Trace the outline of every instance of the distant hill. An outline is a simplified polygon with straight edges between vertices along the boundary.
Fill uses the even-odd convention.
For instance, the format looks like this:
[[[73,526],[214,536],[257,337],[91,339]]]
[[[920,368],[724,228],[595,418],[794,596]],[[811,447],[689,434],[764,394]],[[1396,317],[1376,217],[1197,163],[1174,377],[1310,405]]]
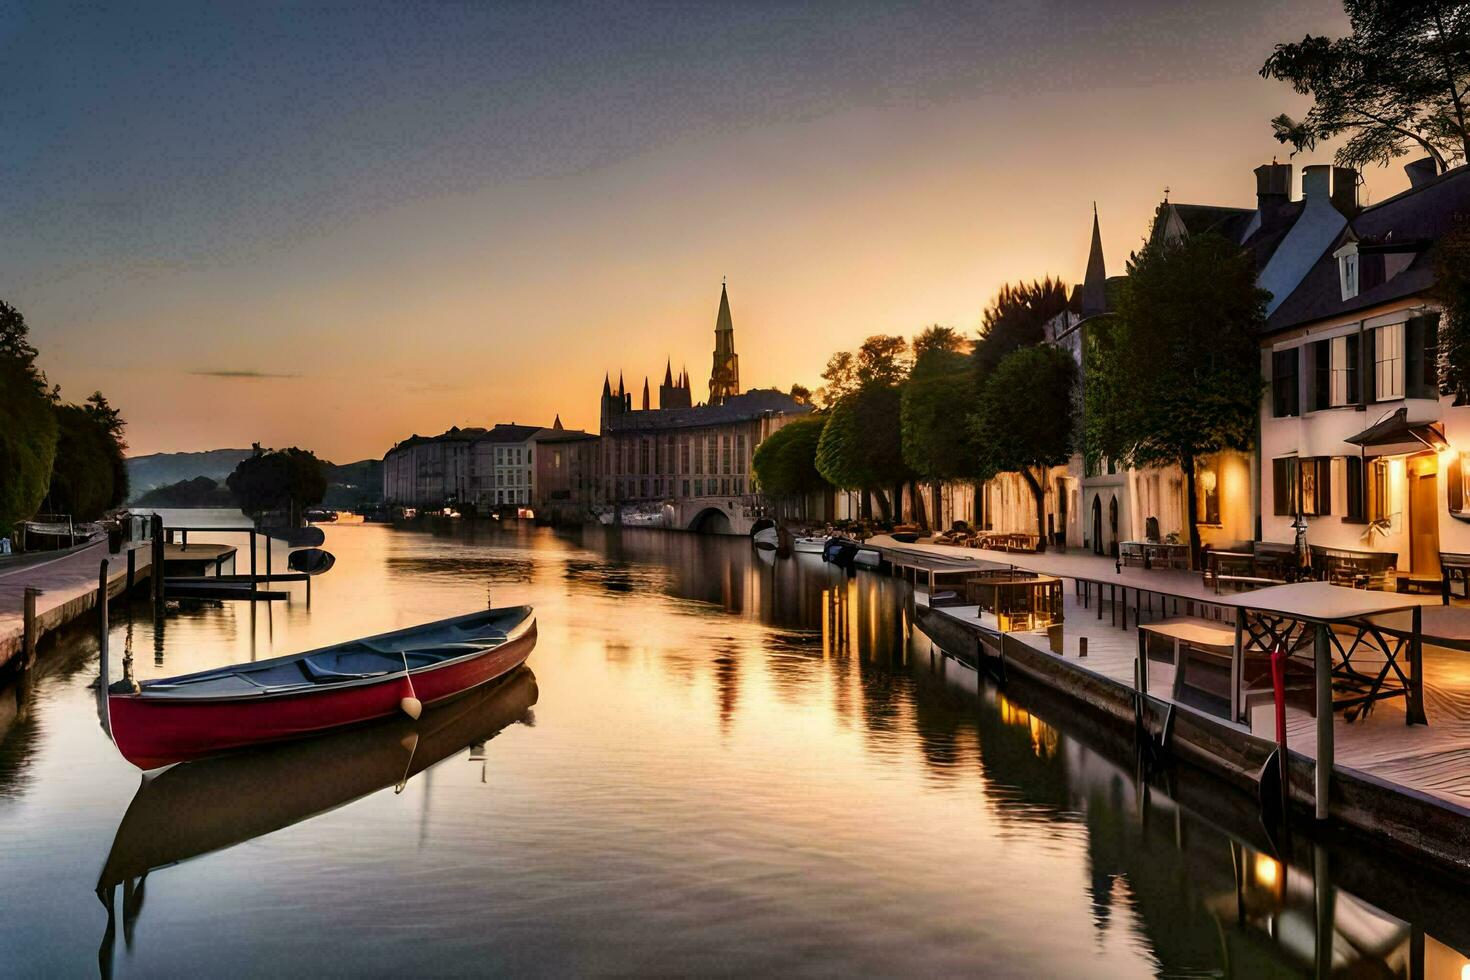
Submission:
[[[181,486],[203,477],[218,485],[219,494],[226,494],[225,481],[239,463],[252,454],[251,449],[221,449],[201,452],[165,453],[129,458],[127,462],[133,503],[157,506],[191,506],[180,503],[167,503],[149,495],[150,491],[167,489],[167,499],[204,495],[207,489],[204,485]],[[382,460],[366,459],[342,465],[326,462],[328,491],[322,506],[342,510],[356,509],[380,501],[382,493]],[[225,504],[199,503],[192,506],[229,506]]]
[[[203,452],[161,453],[126,459],[132,497],[135,502],[152,489],[204,477],[222,483],[239,462],[251,454],[251,449],[221,449]]]
[[[327,463],[328,491],[322,504],[325,508],[341,510],[357,510],[380,501],[382,497],[383,464],[380,459],[367,459],[352,463],[339,465]]]
[[[227,488],[209,477],[200,476],[191,479],[151,489],[137,498],[134,503],[141,506],[169,508],[229,508],[235,506],[233,497]]]

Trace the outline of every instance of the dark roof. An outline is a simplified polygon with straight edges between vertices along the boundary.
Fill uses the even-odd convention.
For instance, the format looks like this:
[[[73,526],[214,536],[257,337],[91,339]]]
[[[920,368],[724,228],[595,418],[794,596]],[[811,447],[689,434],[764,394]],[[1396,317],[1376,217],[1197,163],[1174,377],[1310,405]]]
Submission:
[[[410,448],[418,445],[439,442],[471,441],[485,434],[486,430],[481,427],[474,427],[460,428],[456,426],[436,436],[422,436],[415,433],[410,437],[394,445],[389,452]]]
[[[536,437],[537,443],[557,443],[589,440],[599,438],[596,434],[581,430],[574,430],[550,428],[540,430]]]
[[[480,441],[485,441],[495,443],[515,443],[524,442],[544,429],[546,427],[498,423],[484,434]]]
[[[695,428],[757,419],[767,413],[805,414],[812,411],[812,406],[799,403],[788,394],[774,389],[754,389],[728,397],[720,405],[702,405],[688,408],[635,411],[609,417],[605,428],[610,431],[648,431],[673,428]]]
[[[1167,209],[1177,214],[1187,233],[1193,235],[1213,231],[1233,241],[1239,241],[1254,214],[1255,210],[1219,206],[1180,204],[1166,202],[1160,206],[1160,216]],[[1156,221],[1154,234],[1158,233],[1159,225]]]
[[[1470,166],[1462,165],[1421,185],[1363,210],[1349,222],[1348,229],[1328,248],[1286,300],[1272,313],[1267,324],[1268,333],[1360,310],[1423,293],[1434,285],[1433,254],[1428,245],[1445,235],[1459,215],[1470,215]],[[1366,289],[1347,301],[1342,300],[1337,260],[1331,254],[1354,237],[1364,251],[1387,251],[1390,244],[1415,248],[1418,253],[1411,263],[1395,276]]]

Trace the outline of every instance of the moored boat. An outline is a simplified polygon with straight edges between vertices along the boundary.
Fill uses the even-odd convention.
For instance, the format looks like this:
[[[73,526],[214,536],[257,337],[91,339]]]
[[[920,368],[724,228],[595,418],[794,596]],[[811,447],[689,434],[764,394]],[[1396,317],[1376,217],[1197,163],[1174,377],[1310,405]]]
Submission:
[[[835,536],[827,539],[822,553],[825,561],[846,568],[858,567],[877,568],[881,566],[881,554],[874,548],[869,547],[853,539]]]
[[[445,701],[506,674],[526,660],[535,644],[536,626],[533,607],[523,606],[487,610],[292,655],[135,684],[125,679],[107,687],[105,723],[121,754],[144,771],[237,748],[291,739],[405,713],[415,716],[422,706]]]
[[[793,539],[793,549],[794,553],[823,554],[828,539],[827,535],[813,535],[809,536],[799,536]]]

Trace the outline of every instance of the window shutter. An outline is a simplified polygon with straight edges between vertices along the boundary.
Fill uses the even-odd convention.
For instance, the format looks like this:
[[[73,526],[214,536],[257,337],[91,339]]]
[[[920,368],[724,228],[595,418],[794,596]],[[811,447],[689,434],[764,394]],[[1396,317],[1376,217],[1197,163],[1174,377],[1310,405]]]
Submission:
[[[1422,380],[1425,372],[1424,357],[1424,318],[1416,317],[1407,321],[1404,326],[1405,360],[1405,396],[1411,398],[1427,397],[1423,390]]]
[[[1459,513],[1464,511],[1464,494],[1462,460],[1458,453],[1452,457],[1447,465],[1446,474],[1446,481],[1448,508],[1451,512]]]
[[[1331,490],[1331,457],[1319,457],[1316,461],[1316,488],[1315,513],[1320,516],[1330,514],[1332,497]]]
[[[1357,456],[1347,456],[1345,460],[1346,492],[1346,501],[1347,513],[1344,519],[1351,522],[1363,522],[1366,518],[1366,507],[1364,477],[1364,466],[1362,458]]]
[[[1376,330],[1364,330],[1362,334],[1361,353],[1363,366],[1360,373],[1363,396],[1361,401],[1365,404],[1370,404],[1376,400],[1377,394],[1375,361],[1376,357],[1375,346]]]
[[[1309,345],[1310,359],[1309,372],[1309,398],[1308,407],[1312,410],[1321,410],[1330,406],[1330,341],[1318,341]]]
[[[1273,469],[1273,494],[1274,514],[1278,516],[1288,516],[1292,515],[1291,500],[1291,486],[1293,474],[1291,464],[1294,460],[1290,458],[1277,458],[1272,461]]]

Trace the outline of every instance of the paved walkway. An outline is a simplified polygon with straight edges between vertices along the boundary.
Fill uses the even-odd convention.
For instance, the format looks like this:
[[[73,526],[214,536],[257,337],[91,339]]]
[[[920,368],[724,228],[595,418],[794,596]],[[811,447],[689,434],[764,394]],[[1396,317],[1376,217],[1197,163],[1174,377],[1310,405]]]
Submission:
[[[109,595],[115,595],[125,589],[127,570],[126,548],[131,547],[136,551],[135,572],[139,578],[146,577],[151,555],[147,542],[132,543],[116,556],[108,553],[106,537],[59,557],[0,571],[0,666],[22,651],[24,641],[23,598],[27,586],[42,590],[37,599],[37,617],[42,635],[70,622],[95,606],[100,561],[106,558],[109,563]]]

